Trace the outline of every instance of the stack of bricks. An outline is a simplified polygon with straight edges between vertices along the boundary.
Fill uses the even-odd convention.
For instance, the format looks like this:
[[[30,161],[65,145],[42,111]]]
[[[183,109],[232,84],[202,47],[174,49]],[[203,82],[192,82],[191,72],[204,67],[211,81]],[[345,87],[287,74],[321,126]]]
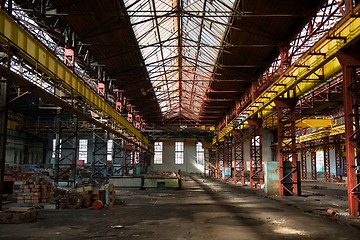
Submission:
[[[16,164],[5,164],[5,168],[4,173],[8,175],[13,175],[18,172],[19,172],[19,166]]]
[[[43,178],[36,176],[30,176],[28,179],[20,181],[16,181],[14,184],[14,191],[16,191],[18,195],[17,197],[18,203],[30,204],[47,203],[49,202],[51,190],[51,185]]]

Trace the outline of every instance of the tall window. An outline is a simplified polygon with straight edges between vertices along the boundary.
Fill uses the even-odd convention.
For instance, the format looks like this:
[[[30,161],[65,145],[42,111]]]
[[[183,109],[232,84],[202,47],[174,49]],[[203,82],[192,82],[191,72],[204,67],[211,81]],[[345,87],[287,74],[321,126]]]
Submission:
[[[154,145],[154,164],[162,164],[163,162],[162,158],[163,142],[155,142]]]
[[[112,139],[110,140],[108,140],[107,143],[107,161],[113,161],[113,153],[114,143]]]
[[[53,145],[52,154],[52,158],[55,158],[56,150],[56,139],[53,139]],[[60,156],[61,154],[61,147],[62,139],[60,139],[60,143],[59,150]]]
[[[198,142],[196,145],[196,158],[197,164],[199,164],[203,165],[204,163],[204,150],[201,142]]]
[[[88,140],[86,139],[80,139],[79,142],[79,155],[78,159],[84,161],[84,163],[87,163],[87,156],[88,152],[87,154],[88,148]]]
[[[319,172],[324,172],[324,152],[322,151],[317,151],[316,154],[316,170]]]
[[[175,164],[184,164],[184,143],[182,142],[175,142]]]

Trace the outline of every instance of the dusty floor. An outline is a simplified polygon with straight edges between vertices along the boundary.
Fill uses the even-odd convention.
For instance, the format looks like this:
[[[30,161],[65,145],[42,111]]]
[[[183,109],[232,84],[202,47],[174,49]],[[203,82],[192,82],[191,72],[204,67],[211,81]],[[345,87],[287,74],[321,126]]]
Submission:
[[[359,239],[360,233],[360,219],[353,218],[346,216],[346,188],[342,186],[328,185],[318,182],[304,182],[303,187],[304,197],[265,197],[261,190],[255,190],[219,181],[193,176],[184,178],[184,190],[157,190],[121,189],[117,191],[119,203],[112,209],[90,210],[86,209],[74,210],[42,210],[37,221],[33,223],[19,224],[6,224],[0,225],[0,239],[167,239],[171,240],[186,239],[293,239]],[[326,213],[327,207],[332,207],[340,214],[335,217]],[[329,192],[330,196],[322,196]]]

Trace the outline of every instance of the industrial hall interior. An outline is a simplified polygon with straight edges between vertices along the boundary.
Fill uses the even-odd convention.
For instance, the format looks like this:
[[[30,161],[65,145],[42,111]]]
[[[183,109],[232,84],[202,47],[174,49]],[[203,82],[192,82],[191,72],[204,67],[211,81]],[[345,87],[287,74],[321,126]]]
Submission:
[[[360,0],[83,0],[0,0],[0,239],[263,239],[360,239]]]

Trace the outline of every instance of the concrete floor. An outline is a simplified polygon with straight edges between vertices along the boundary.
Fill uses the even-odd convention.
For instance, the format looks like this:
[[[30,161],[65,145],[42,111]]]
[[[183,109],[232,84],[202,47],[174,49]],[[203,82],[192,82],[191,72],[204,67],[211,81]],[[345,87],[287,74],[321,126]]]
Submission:
[[[359,239],[360,233],[360,219],[347,216],[346,211],[346,188],[340,185],[315,182],[304,182],[303,187],[304,197],[265,197],[262,191],[197,176],[186,176],[184,182],[184,190],[128,189],[117,190],[117,198],[118,202],[112,209],[90,210],[86,209],[72,210],[42,210],[37,221],[33,223],[19,224],[6,224],[0,225],[0,239],[149,239],[167,239],[171,240],[186,239],[206,240],[221,239]],[[334,217],[326,213],[327,207],[333,207],[340,215]],[[331,196],[322,196],[330,192]]]

